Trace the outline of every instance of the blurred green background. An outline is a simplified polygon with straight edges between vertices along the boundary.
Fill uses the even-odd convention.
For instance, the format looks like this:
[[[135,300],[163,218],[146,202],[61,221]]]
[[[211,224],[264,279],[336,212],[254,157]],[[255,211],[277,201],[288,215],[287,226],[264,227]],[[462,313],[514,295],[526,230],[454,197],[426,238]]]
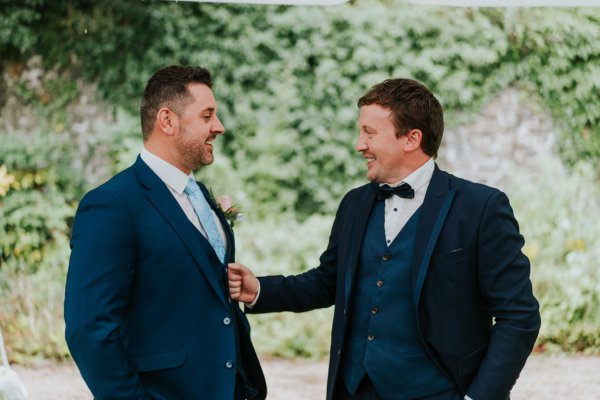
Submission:
[[[486,105],[508,90],[517,90],[521,101],[549,118],[557,133],[547,154],[533,170],[515,161],[498,185],[509,194],[526,241],[525,251],[532,261],[532,280],[542,307],[543,326],[536,350],[600,353],[600,123],[600,12],[596,9],[487,9],[420,7],[396,1],[358,1],[334,7],[241,6],[153,1],[29,0],[0,0],[0,323],[13,361],[28,362],[38,358],[65,359],[69,357],[63,337],[62,301],[69,253],[68,242],[74,212],[83,193],[132,163],[142,146],[137,110],[145,82],[157,69],[173,63],[201,65],[213,71],[215,92],[226,132],[217,142],[215,164],[196,173],[215,193],[230,193],[244,213],[244,220],[235,226],[239,260],[260,273],[292,274],[316,266],[321,251],[325,248],[335,210],[344,192],[364,182],[364,164],[353,148],[356,135],[357,99],[371,86],[388,77],[410,77],[424,82],[440,99],[446,110],[447,136],[478,119]],[[288,314],[251,316],[254,339],[261,355],[327,357],[332,309],[298,315]],[[499,107],[487,112],[501,118],[510,111]],[[501,136],[519,137],[520,131],[491,133]],[[466,158],[476,160],[481,154],[465,151]]]

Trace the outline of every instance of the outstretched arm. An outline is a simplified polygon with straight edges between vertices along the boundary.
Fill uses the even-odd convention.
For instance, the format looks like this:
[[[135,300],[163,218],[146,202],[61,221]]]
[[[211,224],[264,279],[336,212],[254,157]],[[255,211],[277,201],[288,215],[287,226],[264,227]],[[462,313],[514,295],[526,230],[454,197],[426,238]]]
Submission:
[[[248,269],[238,264],[230,264],[229,279],[231,295],[232,299],[242,301],[251,307],[245,311],[251,313],[290,312],[303,312],[331,306],[335,303],[338,284],[345,275],[343,270],[338,270],[338,265],[345,263],[338,260],[338,243],[340,232],[347,231],[356,217],[352,212],[356,209],[348,206],[348,194],[340,205],[331,232],[327,249],[321,254],[319,266],[299,274],[286,276],[280,275],[263,276],[256,279]]]

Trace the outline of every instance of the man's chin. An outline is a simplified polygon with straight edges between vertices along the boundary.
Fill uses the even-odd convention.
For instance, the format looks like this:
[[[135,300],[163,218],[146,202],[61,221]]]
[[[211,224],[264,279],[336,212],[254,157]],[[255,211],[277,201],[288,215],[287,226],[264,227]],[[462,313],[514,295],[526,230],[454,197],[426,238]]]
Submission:
[[[210,158],[212,159],[204,159],[197,161],[199,162],[194,163],[194,167],[191,169],[194,170],[207,166],[213,163],[214,162],[214,158]]]
[[[214,161],[214,156],[211,154],[205,154],[200,160],[200,165],[203,166],[209,165],[213,163]]]

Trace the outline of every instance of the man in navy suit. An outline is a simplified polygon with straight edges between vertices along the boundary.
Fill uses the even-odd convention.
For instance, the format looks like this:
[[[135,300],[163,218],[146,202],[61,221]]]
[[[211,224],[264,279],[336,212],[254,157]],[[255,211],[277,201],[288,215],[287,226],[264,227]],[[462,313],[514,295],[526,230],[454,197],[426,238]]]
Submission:
[[[529,261],[521,250],[524,243],[507,197],[499,190],[455,177],[439,169],[434,162],[443,134],[443,112],[440,103],[424,85],[410,79],[392,79],[376,85],[358,101],[360,133],[355,148],[366,160],[370,183],[349,192],[339,206],[327,248],[321,256],[319,266],[299,275],[255,278],[247,268],[238,263],[229,265],[229,281],[232,298],[245,302],[257,313],[284,311],[300,312],[335,305],[327,391],[327,399],[459,400],[506,400],[530,353],[540,328],[539,306],[532,292]]]
[[[217,115],[217,104],[211,90],[210,72],[200,67],[169,66],[154,74],[145,88],[140,109],[144,146],[136,162],[104,184],[86,194],[80,203],[74,222],[71,243],[72,249],[66,287],[65,305],[66,339],[72,355],[95,399],[228,400],[263,399],[267,396],[264,376],[250,340],[248,322],[238,305],[230,299],[226,276],[226,264],[234,261],[235,246],[233,233],[222,212],[210,197],[205,187],[193,179],[192,171],[213,162],[213,141],[225,131]]]

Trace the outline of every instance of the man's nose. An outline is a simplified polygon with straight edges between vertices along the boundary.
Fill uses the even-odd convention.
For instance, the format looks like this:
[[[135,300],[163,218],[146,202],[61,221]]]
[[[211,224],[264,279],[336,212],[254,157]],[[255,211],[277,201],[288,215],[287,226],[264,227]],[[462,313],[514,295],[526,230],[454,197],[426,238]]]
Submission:
[[[225,131],[224,125],[222,123],[218,117],[216,117],[216,124],[213,126],[212,131],[215,133],[219,134],[223,134]]]
[[[365,140],[364,139],[360,134],[355,145],[355,150],[361,152],[367,150],[368,147]]]

